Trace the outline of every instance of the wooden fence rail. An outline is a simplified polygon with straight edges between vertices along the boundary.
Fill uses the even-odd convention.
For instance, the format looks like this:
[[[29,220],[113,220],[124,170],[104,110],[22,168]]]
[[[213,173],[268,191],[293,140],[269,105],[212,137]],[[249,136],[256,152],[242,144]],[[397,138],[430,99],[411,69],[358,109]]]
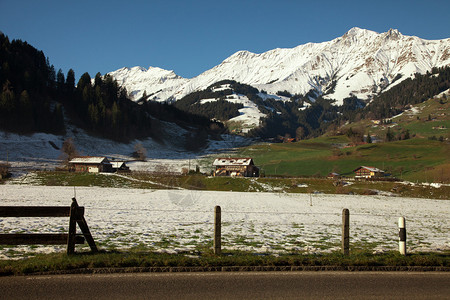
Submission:
[[[83,244],[86,239],[92,252],[98,252],[97,248],[86,221],[84,217],[84,207],[79,207],[75,198],[72,198],[72,202],[71,206],[64,207],[56,206],[0,206],[0,217],[69,217],[69,233],[51,233],[17,234],[0,234],[0,244],[9,245],[24,245],[41,244],[46,245],[67,244],[67,254],[73,254],[75,251],[75,244]],[[82,234],[76,234],[76,224],[80,227]]]

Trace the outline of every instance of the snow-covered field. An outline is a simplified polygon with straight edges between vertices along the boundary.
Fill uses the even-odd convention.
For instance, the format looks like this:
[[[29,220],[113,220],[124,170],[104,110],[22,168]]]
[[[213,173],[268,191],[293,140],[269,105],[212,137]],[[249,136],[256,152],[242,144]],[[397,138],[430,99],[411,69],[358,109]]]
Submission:
[[[154,251],[171,252],[190,252],[201,246],[212,246],[214,207],[219,204],[222,209],[222,248],[275,253],[286,251],[302,251],[310,253],[327,252],[339,249],[341,229],[342,210],[347,207],[350,211],[350,225],[351,247],[366,247],[378,252],[397,249],[398,239],[397,221],[400,216],[406,217],[409,252],[450,250],[450,220],[448,216],[450,211],[450,201],[376,196],[287,194],[283,193],[256,193],[167,190],[122,189],[91,187],[75,188],[79,205],[86,207],[85,216],[94,238],[101,249],[125,249],[142,245]],[[74,193],[74,187],[48,187],[27,185],[8,184],[0,186],[0,205],[52,205],[69,206]],[[68,231],[68,218],[2,218],[0,222],[0,233],[40,232],[44,233]],[[65,246],[0,246],[0,259],[21,257],[25,253],[65,251]],[[77,250],[88,250],[88,245],[81,245]]]

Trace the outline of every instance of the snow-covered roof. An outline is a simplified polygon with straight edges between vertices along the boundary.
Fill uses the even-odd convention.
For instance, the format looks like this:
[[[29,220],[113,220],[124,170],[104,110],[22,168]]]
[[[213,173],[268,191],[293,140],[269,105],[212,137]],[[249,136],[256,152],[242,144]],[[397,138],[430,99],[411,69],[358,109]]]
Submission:
[[[362,166],[358,168],[353,171],[356,171],[363,168],[368,170],[372,172],[380,172],[384,173],[384,171],[380,169],[374,167]]]
[[[120,168],[127,165],[125,163],[124,161],[111,161],[113,162],[109,162],[112,164],[113,168]]]
[[[248,166],[253,164],[252,159],[253,158],[218,158],[213,162],[213,166],[237,166],[235,165],[244,166]]]
[[[108,164],[110,163],[106,157],[85,156],[84,156],[80,157],[76,157],[72,159],[69,163],[75,163],[94,164],[99,164],[104,163]]]

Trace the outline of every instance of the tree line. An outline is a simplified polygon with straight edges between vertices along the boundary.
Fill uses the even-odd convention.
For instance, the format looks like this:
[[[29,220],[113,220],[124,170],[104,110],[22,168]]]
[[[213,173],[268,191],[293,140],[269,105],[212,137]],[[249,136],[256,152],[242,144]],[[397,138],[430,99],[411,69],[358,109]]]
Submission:
[[[363,110],[361,117],[375,119],[379,119],[388,118],[398,114],[405,110],[407,106],[421,103],[450,88],[450,67],[443,67],[441,68],[434,68],[429,72],[422,74],[416,73],[414,78],[408,78],[385,92],[375,97],[371,103]]]
[[[62,108],[60,104],[51,100],[57,97],[56,88],[56,75],[54,67],[45,56],[43,52],[37,50],[27,43],[20,40],[14,40],[10,42],[7,36],[0,32],[0,129],[22,133],[37,131],[59,134],[63,133],[65,129]]]
[[[130,100],[126,89],[122,87],[109,75],[103,76],[98,72],[93,80],[88,73],[83,73],[76,84],[74,71],[70,69],[65,76],[60,68],[56,73],[54,67],[45,56],[43,52],[20,40],[11,40],[0,31],[0,129],[23,134],[42,132],[57,134],[64,134],[66,130],[65,125],[65,116],[78,127],[84,129],[91,134],[119,141],[129,141],[137,138],[152,137],[156,139],[164,139],[161,121],[175,122],[182,125],[189,124],[189,128],[193,127],[204,128],[209,132],[219,132],[224,129],[222,124],[198,115],[183,111],[173,106],[155,102],[145,102],[141,105]]]

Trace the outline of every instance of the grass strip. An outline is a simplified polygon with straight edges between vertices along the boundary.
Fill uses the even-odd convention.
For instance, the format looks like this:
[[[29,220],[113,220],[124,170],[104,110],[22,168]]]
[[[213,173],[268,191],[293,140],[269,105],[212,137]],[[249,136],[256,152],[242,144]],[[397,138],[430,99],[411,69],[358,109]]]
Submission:
[[[131,250],[127,252],[114,251],[110,252],[90,253],[79,253],[69,256],[64,253],[42,254],[19,260],[0,260],[0,276],[21,275],[58,272],[64,271],[75,272],[88,269],[141,268],[189,268],[209,268],[213,270],[219,268],[227,268],[231,270],[236,267],[259,267],[262,271],[266,267],[282,267],[286,266],[297,267],[366,267],[437,267],[446,268],[450,267],[450,252],[436,253],[416,253],[403,256],[393,251],[380,254],[375,254],[365,251],[355,251],[347,257],[338,252],[323,254],[290,254],[276,255],[234,251],[226,252],[219,256],[214,255],[210,252],[191,254],[170,254]]]

